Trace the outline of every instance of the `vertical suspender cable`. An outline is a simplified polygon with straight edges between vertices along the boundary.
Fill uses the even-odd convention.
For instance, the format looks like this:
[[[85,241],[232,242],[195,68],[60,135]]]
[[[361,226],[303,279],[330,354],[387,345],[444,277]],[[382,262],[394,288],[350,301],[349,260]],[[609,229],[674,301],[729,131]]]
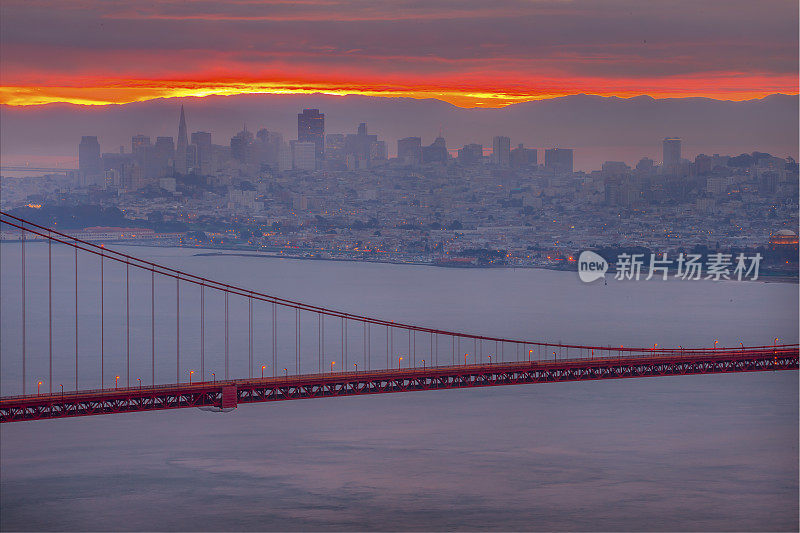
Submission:
[[[151,269],[151,375],[152,385],[155,386],[155,310],[154,299],[155,295],[154,286],[154,269]]]
[[[21,282],[22,300],[21,304],[22,318],[22,393],[25,394],[26,390],[26,281],[25,258],[25,237],[24,222],[20,223],[21,239]]]
[[[100,339],[100,348],[101,370],[101,388],[104,388],[104,255],[101,251],[100,273],[101,273],[100,287],[101,303],[101,316]]]
[[[299,376],[300,372],[300,309],[296,307],[296,372]]]
[[[248,373],[249,378],[253,378],[253,306],[252,297],[248,297],[248,364],[249,368]]]
[[[204,340],[204,288],[205,288],[204,284],[201,284],[201,294],[200,327],[200,343],[201,365],[201,381],[205,381],[204,364],[204,355],[205,351]]]
[[[77,247],[74,248],[75,284],[75,390],[78,391],[78,252]]]
[[[228,293],[226,289],[224,292],[224,371],[225,379],[228,380],[228,372],[229,350],[229,314]]]
[[[130,387],[130,309],[129,302],[130,298],[129,287],[129,263],[126,261],[125,279],[126,283],[126,379],[127,387]]]
[[[53,360],[52,337],[52,252],[52,241],[49,230],[48,232],[48,337],[49,359],[49,377],[48,379],[49,393],[52,393],[53,372],[52,367]]]
[[[180,298],[179,285],[180,279],[178,276],[176,279],[176,383],[180,383]]]
[[[341,322],[341,356],[342,368],[346,368],[345,353],[345,321],[343,316]]]

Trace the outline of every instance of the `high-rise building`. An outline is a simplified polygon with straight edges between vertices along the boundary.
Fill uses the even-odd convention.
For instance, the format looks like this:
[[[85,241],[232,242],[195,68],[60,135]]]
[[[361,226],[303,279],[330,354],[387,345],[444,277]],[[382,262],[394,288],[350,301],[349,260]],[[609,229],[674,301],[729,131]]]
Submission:
[[[171,168],[174,162],[175,150],[174,141],[172,137],[166,136],[156,137],[156,142],[153,149],[156,168],[159,177],[166,177],[172,175]]]
[[[345,161],[349,169],[361,169],[368,168],[374,161],[386,159],[387,155],[386,145],[384,141],[379,141],[377,135],[369,135],[367,129],[366,123],[360,123],[356,134],[346,134],[344,149]]]
[[[508,167],[510,164],[510,138],[503,136],[495,136],[493,139],[492,163],[502,167]]]
[[[297,140],[300,142],[311,142],[315,143],[317,160],[322,160],[324,157],[324,121],[325,115],[320,113],[318,109],[304,109],[302,114],[298,114],[298,135]]]
[[[481,163],[483,160],[483,146],[479,144],[468,144],[458,150],[458,162],[464,165],[473,165]]]
[[[343,167],[345,159],[345,134],[327,134],[326,137],[325,156],[328,169],[334,169],[337,167]]]
[[[283,136],[277,132],[272,132],[262,127],[257,133],[256,136],[255,150],[256,154],[255,159],[260,165],[264,165],[277,170],[279,157],[280,147],[283,142]]]
[[[199,131],[191,133],[191,143],[203,148],[207,148],[211,146],[212,142],[212,136],[210,132]]]
[[[81,177],[81,185],[94,184],[103,173],[103,169],[100,154],[100,146],[96,136],[83,136],[79,145],[79,169]]]
[[[250,163],[253,159],[253,153],[252,146],[254,139],[254,135],[245,128],[230,139],[231,157],[243,163]]]
[[[519,144],[518,147],[510,151],[510,163],[512,167],[519,168],[523,168],[532,165],[538,165],[538,153],[536,149],[525,148],[523,144]]]
[[[316,170],[316,156],[317,152],[316,147],[316,143],[310,142],[291,141],[293,164],[293,168],[296,170]]]
[[[410,166],[418,166],[422,160],[422,152],[421,137],[409,137],[407,138],[399,139],[397,142],[397,156],[402,164]]]
[[[545,149],[545,169],[555,173],[573,173],[573,149],[552,148],[552,149]]]
[[[136,155],[141,154],[145,152],[147,148],[151,146],[151,141],[149,136],[139,134],[133,136],[131,142],[131,152]]]
[[[282,171],[291,170],[293,166],[293,159],[292,150],[290,146],[285,142],[281,142],[279,147],[278,156],[278,169]]]
[[[603,175],[608,176],[624,176],[629,174],[631,170],[629,166],[626,163],[618,161],[607,161],[602,164],[602,171]]]
[[[663,148],[663,169],[664,173],[675,173],[680,164],[681,158],[681,139],[676,137],[669,137],[664,139],[662,144]]]
[[[649,158],[645,157],[640,159],[635,168],[639,174],[644,175],[648,175],[654,173],[655,162]]]
[[[191,144],[194,148],[194,156],[193,167],[197,173],[204,174],[211,172],[211,164],[213,155],[212,136],[210,132],[197,131],[191,134]]]
[[[694,169],[695,175],[700,175],[700,176],[709,174],[712,170],[712,157],[704,154],[700,154],[695,157],[694,165]]]
[[[431,145],[422,148],[422,157],[424,163],[446,163],[449,157],[449,154],[447,150],[445,139],[439,135]]]
[[[175,171],[181,174],[186,174],[188,169],[188,135],[184,109],[183,104],[181,106],[177,144],[175,159]]]

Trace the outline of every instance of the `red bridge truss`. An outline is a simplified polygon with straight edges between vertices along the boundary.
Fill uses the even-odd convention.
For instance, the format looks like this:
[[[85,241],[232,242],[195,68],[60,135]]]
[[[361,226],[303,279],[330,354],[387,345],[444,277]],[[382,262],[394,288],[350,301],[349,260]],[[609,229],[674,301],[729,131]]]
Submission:
[[[192,407],[234,409],[238,404],[311,398],[534,383],[695,374],[787,370],[798,369],[798,344],[773,344],[768,346],[715,348],[641,348],[558,344],[510,339],[436,329],[347,313],[278,297],[219,282],[127,255],[0,212],[0,227],[19,230],[21,247],[21,395],[0,397],[0,422],[43,419]],[[53,244],[68,246],[74,253],[74,296],[74,390],[54,390],[53,349]],[[47,242],[47,321],[29,330],[48,336],[48,369],[45,380],[36,380],[37,394],[27,394],[27,345],[30,301],[26,286],[25,237]],[[132,335],[130,301],[130,270],[145,271],[150,281],[149,383],[131,383]],[[114,363],[121,366],[124,352],[125,370],[114,376],[114,388],[105,387],[107,354],[104,265],[109,262],[124,266],[124,332],[112,341],[125,343]],[[155,372],[163,373],[163,352],[156,363],[156,323],[164,323],[156,308],[156,278],[174,280],[174,338],[174,383],[159,384]],[[224,295],[224,312],[219,321],[224,323],[224,346],[223,373],[209,382],[206,357],[207,290]],[[247,353],[247,376],[238,379],[230,375],[229,331],[230,317],[229,296],[247,301],[247,317],[233,317],[248,324]],[[99,262],[97,321],[79,323],[78,300],[79,294],[79,252]],[[270,363],[260,365],[261,377],[253,376],[259,367],[254,358],[254,334],[254,303],[271,311]],[[94,332],[100,338],[89,374],[99,381],[100,389],[80,388],[79,360],[87,358],[78,341]],[[181,304],[186,298],[186,286],[199,289],[196,331],[186,332]],[[282,377],[277,370],[287,361],[279,359],[278,335],[293,337],[294,372],[284,368]],[[199,370],[189,370],[185,358],[181,365],[181,348],[190,332],[200,352]],[[294,325],[279,331],[277,315],[280,309],[294,313]],[[311,314],[317,328],[301,328],[302,319]],[[347,343],[355,326],[363,343]],[[317,347],[316,360],[308,361],[308,346]],[[332,355],[330,347],[332,333],[338,347]],[[336,321],[326,337],[325,322]],[[333,371],[348,368],[348,356],[356,371]],[[418,336],[424,339],[417,355]],[[309,365],[316,367],[317,373],[308,373]],[[462,352],[462,342],[472,350]],[[46,382],[47,390],[42,394],[40,386]],[[394,344],[403,348],[401,357]],[[133,361],[140,369],[143,361]],[[200,378],[191,380],[196,371]]]

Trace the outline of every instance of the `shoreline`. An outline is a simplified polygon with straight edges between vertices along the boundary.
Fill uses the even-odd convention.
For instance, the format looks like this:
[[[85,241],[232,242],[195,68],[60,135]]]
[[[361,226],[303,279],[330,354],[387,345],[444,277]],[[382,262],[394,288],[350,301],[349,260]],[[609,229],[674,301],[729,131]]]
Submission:
[[[282,259],[347,262],[402,265],[425,266],[440,268],[465,269],[535,269],[577,273],[577,268],[560,268],[555,265],[510,265],[444,264],[428,261],[355,258],[327,257],[321,257],[297,255],[287,255],[277,251],[263,251],[233,247],[229,248],[208,248],[149,242],[120,240],[121,241],[104,241],[103,244],[159,248],[197,249],[210,251],[194,253],[193,256],[231,256]],[[752,281],[768,283],[777,283],[800,284],[800,276],[794,276],[783,274],[774,274],[768,271],[760,272],[757,280],[744,279],[740,281]],[[613,277],[615,270],[611,267],[606,274]],[[0,242],[5,243],[20,242],[17,240],[11,240],[5,239]],[[39,239],[32,239],[27,242],[44,242]],[[729,279],[724,281],[739,281]]]
[[[568,269],[551,267],[544,265],[511,265],[481,266],[477,265],[461,266],[424,262],[341,258],[325,257],[309,257],[286,255],[275,253],[261,253],[231,250],[228,254],[224,251],[203,252],[192,254],[198,257],[229,256],[262,258],[271,259],[281,259],[346,262],[419,266],[426,266],[440,268],[463,269],[530,269],[577,273],[577,269]],[[745,282],[783,283],[796,284],[800,282],[799,278],[780,274],[760,273],[759,278],[755,280],[746,279],[740,280]],[[610,269],[607,274],[613,277],[614,271]],[[727,279],[722,281],[739,281],[737,280]],[[705,281],[704,278],[696,281]],[[178,246],[177,248],[187,248]],[[636,281],[646,281],[642,279]]]

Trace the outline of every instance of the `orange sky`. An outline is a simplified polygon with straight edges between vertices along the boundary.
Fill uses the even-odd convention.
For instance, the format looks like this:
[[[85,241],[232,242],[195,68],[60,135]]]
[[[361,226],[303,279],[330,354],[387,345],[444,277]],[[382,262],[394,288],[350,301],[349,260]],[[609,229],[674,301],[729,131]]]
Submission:
[[[581,93],[626,97],[646,94],[657,98],[699,96],[731,100],[758,98],[775,93],[798,94],[797,4],[780,0],[755,3],[744,0],[692,2],[680,0],[664,3],[615,0],[565,2],[556,0],[499,0],[492,2],[431,0],[423,4],[410,0],[386,3],[351,0],[259,1],[164,0],[145,4],[95,0],[66,0],[56,3],[33,0],[5,0],[0,8],[0,103],[18,106],[65,102],[90,105],[117,104],[167,97],[267,93],[315,93],[436,98],[464,107],[500,107],[516,102]]]
[[[51,86],[0,86],[0,103],[17,106],[38,105],[57,102],[90,105],[122,104],[159,98],[262,93],[281,94],[300,94],[321,93],[335,95],[357,94],[371,96],[425,98],[435,98],[462,107],[500,107],[519,102],[583,93],[626,98],[644,94],[637,86],[643,80],[635,80],[635,84],[616,79],[594,84],[580,79],[568,84],[530,90],[502,87],[486,87],[386,86],[379,83],[372,85],[366,79],[358,86],[334,83],[297,81],[280,83],[251,80],[233,82],[224,80],[188,82],[182,81],[140,80],[106,83],[102,80],[93,81],[81,87]],[[763,97],[773,93],[797,94],[797,87],[792,84],[795,80],[790,76],[780,79],[764,77],[762,83],[752,78],[750,87],[742,87],[733,84],[709,88],[707,80],[692,80],[685,84],[661,80],[649,80],[647,94],[656,98],[667,98],[700,96],[728,100],[745,100]]]

